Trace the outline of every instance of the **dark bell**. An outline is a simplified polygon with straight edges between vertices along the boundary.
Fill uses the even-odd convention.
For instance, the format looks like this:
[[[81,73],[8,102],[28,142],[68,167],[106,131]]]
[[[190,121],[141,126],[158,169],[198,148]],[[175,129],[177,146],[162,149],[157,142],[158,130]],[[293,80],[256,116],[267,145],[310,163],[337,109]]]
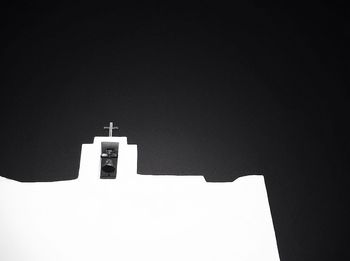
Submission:
[[[116,168],[115,167],[112,160],[111,159],[107,159],[105,163],[102,168],[103,171],[109,173],[110,173],[114,172]]]

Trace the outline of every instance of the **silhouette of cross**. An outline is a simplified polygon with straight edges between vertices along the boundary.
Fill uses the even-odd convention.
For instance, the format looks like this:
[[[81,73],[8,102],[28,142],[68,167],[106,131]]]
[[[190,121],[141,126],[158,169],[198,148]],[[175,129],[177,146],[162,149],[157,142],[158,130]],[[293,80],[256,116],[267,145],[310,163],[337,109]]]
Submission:
[[[109,137],[112,137],[113,133],[114,128],[115,129],[119,129],[119,127],[115,126],[113,126],[113,122],[110,122],[109,125],[109,127],[104,127],[104,129],[108,129],[109,131]]]

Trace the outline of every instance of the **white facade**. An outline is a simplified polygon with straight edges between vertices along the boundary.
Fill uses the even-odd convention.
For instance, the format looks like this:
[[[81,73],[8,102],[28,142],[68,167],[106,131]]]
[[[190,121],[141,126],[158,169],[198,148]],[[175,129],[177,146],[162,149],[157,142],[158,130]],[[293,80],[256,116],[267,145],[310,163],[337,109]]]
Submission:
[[[127,145],[126,137],[96,137],[93,144],[83,144],[81,162],[78,180],[47,183],[21,183],[0,177],[0,260],[8,261],[93,260],[148,260],[153,261],[162,260],[211,260],[215,261],[234,260],[258,260],[275,261],[279,260],[277,245],[263,176],[248,176],[240,178],[231,183],[207,183],[202,176],[145,176],[136,174],[137,154],[137,145]],[[113,141],[120,142],[117,175],[116,179],[100,179],[100,159],[101,141]]]

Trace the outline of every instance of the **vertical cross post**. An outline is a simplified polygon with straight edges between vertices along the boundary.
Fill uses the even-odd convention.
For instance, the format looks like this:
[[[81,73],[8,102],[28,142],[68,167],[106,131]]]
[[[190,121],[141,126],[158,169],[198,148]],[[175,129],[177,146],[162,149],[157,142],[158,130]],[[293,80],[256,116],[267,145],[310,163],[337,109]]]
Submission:
[[[116,126],[113,126],[113,122],[110,122],[109,125],[109,127],[104,127],[104,129],[108,129],[109,131],[109,137],[112,137],[113,133],[114,128],[115,129],[120,129]]]

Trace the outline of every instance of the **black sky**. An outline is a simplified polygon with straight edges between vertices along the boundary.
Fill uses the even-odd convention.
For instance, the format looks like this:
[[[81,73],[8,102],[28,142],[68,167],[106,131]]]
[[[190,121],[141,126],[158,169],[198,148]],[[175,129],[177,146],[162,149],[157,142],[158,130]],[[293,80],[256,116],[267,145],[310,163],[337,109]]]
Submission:
[[[2,150],[1,176],[27,181],[72,179],[77,177],[81,144],[92,142],[93,137],[106,134],[102,127],[112,120],[120,126],[120,135],[124,135],[139,148],[139,172],[145,174],[201,174],[212,180],[232,180],[248,171],[258,169],[264,171],[281,256],[281,260],[332,260],[341,255],[345,247],[341,223],[345,218],[344,183],[348,168],[345,162],[347,133],[342,124],[347,121],[348,68],[349,22],[347,9],[322,6],[287,8],[261,8],[253,4],[241,6],[225,6],[202,1],[197,4],[149,4],[130,6],[66,6],[59,4],[52,6],[12,3],[3,8],[3,32],[1,53],[3,66],[1,81]]]

